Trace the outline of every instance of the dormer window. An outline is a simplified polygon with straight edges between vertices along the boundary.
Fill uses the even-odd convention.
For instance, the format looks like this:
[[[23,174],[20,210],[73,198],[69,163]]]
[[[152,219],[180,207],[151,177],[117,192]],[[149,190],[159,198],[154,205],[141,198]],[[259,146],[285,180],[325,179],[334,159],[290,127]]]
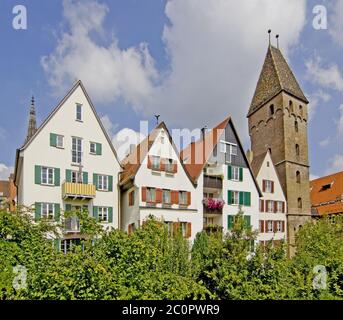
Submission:
[[[82,105],[80,104],[76,104],[76,120],[78,121],[82,121]]]
[[[330,189],[332,184],[330,183],[331,184],[326,184],[322,186],[321,191],[324,191]]]

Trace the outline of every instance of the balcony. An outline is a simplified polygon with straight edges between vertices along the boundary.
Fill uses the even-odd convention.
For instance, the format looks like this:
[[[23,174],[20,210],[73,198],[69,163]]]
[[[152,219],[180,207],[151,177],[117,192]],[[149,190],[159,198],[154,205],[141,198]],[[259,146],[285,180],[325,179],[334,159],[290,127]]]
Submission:
[[[96,192],[96,188],[94,185],[90,184],[74,183],[68,182],[64,182],[62,186],[62,195],[63,199],[69,199],[78,200],[76,199],[82,200],[91,199],[95,198]]]
[[[79,233],[80,231],[80,222],[79,218],[74,216],[75,217],[69,217],[65,219],[64,232],[67,233]]]
[[[218,177],[204,176],[204,188],[218,189],[222,189],[222,178]]]
[[[216,215],[221,214],[223,213],[223,209],[224,203],[223,199],[219,198],[204,198],[203,201],[203,213],[206,214],[211,214]]]

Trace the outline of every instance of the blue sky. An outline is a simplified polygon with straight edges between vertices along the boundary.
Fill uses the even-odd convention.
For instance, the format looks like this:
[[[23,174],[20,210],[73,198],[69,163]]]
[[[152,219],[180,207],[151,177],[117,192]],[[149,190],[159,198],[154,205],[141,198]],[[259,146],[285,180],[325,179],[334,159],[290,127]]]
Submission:
[[[76,78],[81,78],[117,147],[117,133],[123,130],[139,130],[139,120],[150,120],[153,126],[153,114],[158,112],[170,128],[200,128],[205,125],[211,127],[228,115],[232,115],[247,149],[249,145],[246,115],[267,48],[267,30],[270,26],[274,33],[280,33],[280,45],[305,93],[310,101],[309,142],[309,151],[312,176],[320,176],[332,172],[343,170],[343,98],[343,41],[339,33],[343,31],[343,1],[297,0],[292,1],[274,0],[253,1],[209,0],[106,0],[24,1],[9,0],[0,2],[0,86],[1,90],[0,145],[0,177],[4,179],[14,164],[15,149],[21,145],[26,135],[29,103],[31,95],[35,96],[39,124],[57,104]],[[27,30],[14,30],[12,26],[12,8],[19,3],[27,8]],[[314,15],[311,10],[317,5],[324,5],[328,15],[328,25],[326,30],[314,30],[312,23]]]

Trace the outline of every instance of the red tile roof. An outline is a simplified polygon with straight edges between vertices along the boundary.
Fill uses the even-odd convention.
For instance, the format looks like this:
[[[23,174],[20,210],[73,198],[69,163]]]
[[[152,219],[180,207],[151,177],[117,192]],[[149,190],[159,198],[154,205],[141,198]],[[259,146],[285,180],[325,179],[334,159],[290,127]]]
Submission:
[[[326,214],[343,213],[343,171],[334,174],[316,179],[311,181],[310,184],[311,190],[310,194],[311,200],[311,204],[312,208],[317,210],[318,214]]]

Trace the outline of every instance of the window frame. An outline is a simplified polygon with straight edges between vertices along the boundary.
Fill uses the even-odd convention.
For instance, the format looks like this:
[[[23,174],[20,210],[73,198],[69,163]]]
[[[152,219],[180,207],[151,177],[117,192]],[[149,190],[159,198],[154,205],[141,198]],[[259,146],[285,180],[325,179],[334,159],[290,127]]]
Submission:
[[[272,187],[273,181],[271,180],[265,180],[265,192],[268,193],[272,193]]]
[[[75,164],[82,164],[83,152],[83,139],[78,137],[72,137],[72,163]],[[74,159],[74,152],[75,154],[75,162]],[[74,148],[75,145],[75,150]],[[75,144],[74,142],[75,140]],[[81,161],[78,161],[79,160]]]
[[[64,136],[62,135],[56,134],[56,148],[58,148],[63,149],[64,147]],[[61,144],[58,143],[61,142]]]
[[[267,223],[267,232],[269,233],[273,233],[273,227],[274,221],[270,220],[268,220]],[[272,226],[271,227],[271,228],[268,227]]]
[[[98,207],[98,221],[101,223],[108,223],[109,217],[109,207]]]
[[[79,174],[81,173],[77,170],[71,170],[71,183],[81,183],[82,185],[83,181],[83,174]]]
[[[156,201],[156,188],[154,188],[148,187],[146,190],[146,202],[151,203],[155,203]]]
[[[282,221],[277,221],[276,226],[276,232],[282,232]]]
[[[163,189],[162,192],[162,203],[165,204],[171,204],[171,190],[167,189]],[[164,201],[166,200],[165,198],[165,194],[168,194],[167,200],[170,200],[168,201]]]
[[[78,103],[76,104],[75,119],[75,120],[81,122],[83,121],[82,112],[82,104]],[[80,118],[77,116],[80,115]]]
[[[187,191],[179,191],[179,205],[187,205],[188,203],[187,195]],[[182,201],[183,200],[185,201]]]
[[[268,202],[267,209],[267,213],[274,213],[274,207],[275,205],[274,200],[268,200],[267,204]]]
[[[235,181],[239,181],[239,173],[240,167],[236,166],[231,166],[231,180]]]
[[[55,205],[52,203],[42,203],[41,206],[41,217],[50,221],[54,220],[55,216]],[[51,209],[53,210],[50,210]]]
[[[90,142],[90,154],[95,155],[96,155],[97,149],[97,143],[93,142]],[[92,151],[92,146],[94,146],[94,151]]]
[[[104,175],[101,174],[97,175],[97,190],[102,191],[109,191],[109,177],[108,175]]]
[[[156,156],[152,155],[151,158],[151,169],[155,171],[160,171],[161,169],[161,158],[160,156]],[[156,165],[155,161],[158,161],[158,168]]]
[[[277,213],[283,213],[283,201],[277,201]]]
[[[41,183],[42,185],[53,186],[55,185],[55,169],[51,167],[49,167],[43,166],[41,169]],[[50,184],[49,180],[49,176],[52,171],[52,182]],[[44,172],[46,169],[46,182],[44,182]],[[50,170],[51,170],[51,172],[49,172]]]
[[[239,193],[241,192],[237,191],[231,191],[231,201],[230,205],[239,205]],[[234,201],[235,199],[235,197],[237,201],[236,202]]]

